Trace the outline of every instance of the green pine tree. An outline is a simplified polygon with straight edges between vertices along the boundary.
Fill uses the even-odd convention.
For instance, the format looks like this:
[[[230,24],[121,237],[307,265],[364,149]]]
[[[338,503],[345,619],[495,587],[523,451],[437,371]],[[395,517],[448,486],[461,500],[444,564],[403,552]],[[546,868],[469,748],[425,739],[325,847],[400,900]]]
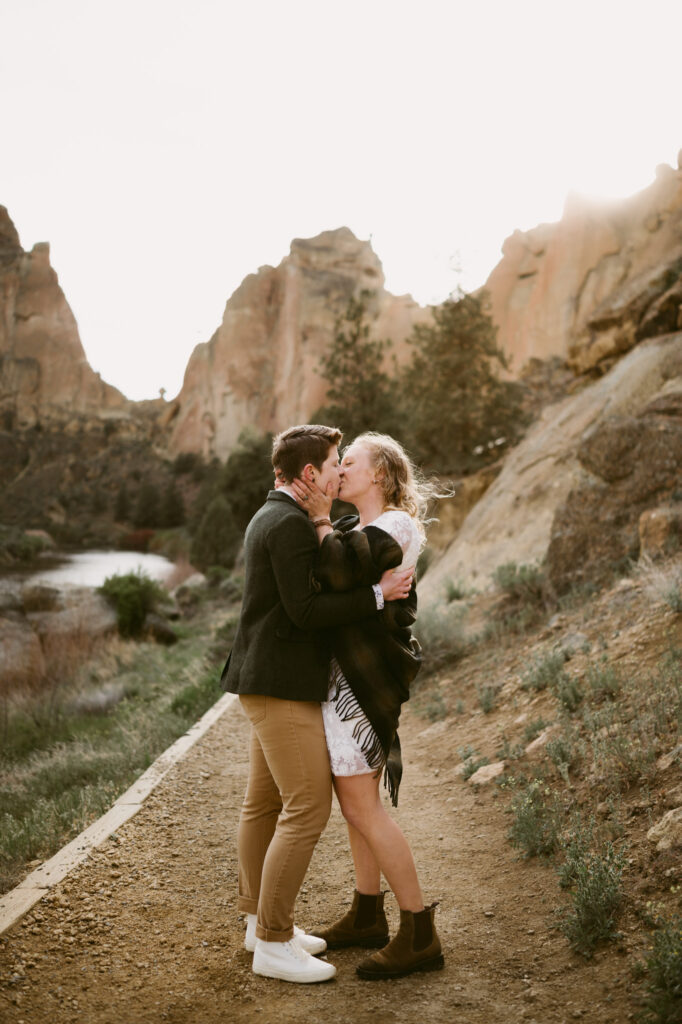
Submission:
[[[203,572],[212,566],[232,567],[242,540],[242,532],[236,524],[234,515],[225,497],[219,495],[212,500],[206,509],[193,539],[190,554],[191,563]]]
[[[272,438],[270,434],[259,435],[247,428],[240,434],[237,446],[228,457],[220,478],[220,488],[231,508],[238,527],[243,531],[253,515],[264,502],[267,492],[273,487],[274,477],[271,459],[272,445]]]
[[[503,379],[502,374],[507,368],[506,358],[496,341],[497,329],[484,308],[485,295],[476,296],[460,292],[440,306],[433,307],[433,322],[415,326],[409,340],[413,350],[412,359],[403,372],[402,383],[403,404],[409,445],[416,459],[431,471],[464,473],[474,471],[499,452],[501,446],[518,440],[525,421],[521,405],[522,389],[518,383]]]
[[[185,522],[185,510],[182,495],[178,489],[175,481],[171,479],[165,488],[161,503],[160,517],[161,525],[167,528],[172,528],[180,526]]]
[[[384,369],[385,353],[391,341],[370,339],[370,322],[368,308],[373,293],[363,290],[358,298],[351,297],[343,315],[336,320],[332,345],[328,353],[322,358],[319,371],[328,384],[326,402],[313,415],[310,422],[321,422],[337,426],[343,430],[346,443],[365,430],[396,433],[398,424],[395,412],[396,388]]]
[[[134,525],[139,528],[157,527],[159,525],[160,507],[160,501],[159,492],[157,486],[150,482],[144,482],[139,489],[134,517]]]
[[[117,495],[115,505],[114,517],[117,522],[126,522],[130,515],[130,500],[125,480],[120,486]]]

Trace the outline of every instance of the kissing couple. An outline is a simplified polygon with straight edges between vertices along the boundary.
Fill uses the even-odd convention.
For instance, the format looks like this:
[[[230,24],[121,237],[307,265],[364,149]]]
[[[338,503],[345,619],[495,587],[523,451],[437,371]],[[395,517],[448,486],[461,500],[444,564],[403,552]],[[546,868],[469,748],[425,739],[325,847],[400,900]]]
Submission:
[[[423,543],[427,504],[435,489],[419,479],[404,449],[392,437],[369,432],[357,437],[339,460],[340,431],[327,425],[294,425],[274,438],[272,460],[277,484],[247,526],[244,542],[245,583],[239,626],[222,678],[224,690],[237,694],[250,723],[249,776],[238,828],[238,910],[246,915],[245,949],[252,951],[255,974],[301,984],[333,979],[337,969],[319,954],[350,946],[376,950],[355,968],[360,978],[374,980],[439,969],[444,961],[434,922],[435,903],[425,906],[410,846],[379,796],[381,775],[395,807],[403,768],[397,731],[400,710],[420,665],[419,646],[410,631],[416,616],[415,564]],[[346,823],[357,882],[350,910],[333,924],[307,933],[294,924],[294,906],[315,846],[326,825],[334,788]],[[383,874],[400,908],[400,928],[390,940],[381,884]],[[358,514],[330,522],[331,501],[337,496],[356,507]]]

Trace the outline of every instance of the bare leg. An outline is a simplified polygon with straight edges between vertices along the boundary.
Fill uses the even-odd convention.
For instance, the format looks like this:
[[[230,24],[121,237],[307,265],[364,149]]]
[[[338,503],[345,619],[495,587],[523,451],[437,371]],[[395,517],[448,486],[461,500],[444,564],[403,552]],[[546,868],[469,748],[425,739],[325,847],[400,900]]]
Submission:
[[[381,885],[381,870],[369,846],[358,830],[353,826],[348,824],[349,841],[355,869],[356,879],[356,887],[359,892],[365,894],[379,894]]]
[[[400,828],[385,810],[379,795],[379,780],[372,773],[347,777],[335,776],[334,783],[342,812],[348,824],[352,853],[356,870],[358,892],[379,892],[380,872],[384,874],[402,910],[418,912],[424,909],[423,898],[410,848]]]

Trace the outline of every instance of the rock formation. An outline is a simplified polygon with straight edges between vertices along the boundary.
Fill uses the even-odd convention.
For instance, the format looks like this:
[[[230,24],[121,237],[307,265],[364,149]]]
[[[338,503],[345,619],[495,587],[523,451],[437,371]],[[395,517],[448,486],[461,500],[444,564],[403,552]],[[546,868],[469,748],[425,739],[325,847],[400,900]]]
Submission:
[[[527,232],[517,231],[503,243],[503,258],[491,273],[485,286],[490,294],[492,316],[498,326],[498,339],[516,371],[530,358],[563,357],[578,372],[594,371],[603,372],[641,340],[682,328],[682,170],[660,165],[655,183],[632,197],[614,202],[594,202],[578,197],[569,197],[560,223],[545,224]]]
[[[172,421],[171,448],[174,452],[193,451],[225,457],[236,443],[244,427],[273,432],[297,421],[304,421],[323,403],[326,384],[318,372],[320,359],[332,342],[335,319],[344,312],[349,298],[364,289],[373,292],[374,335],[379,338],[390,338],[394,343],[393,352],[400,362],[404,340],[414,324],[430,315],[408,296],[396,297],[385,291],[381,264],[368,242],[359,241],[348,228],[324,232],[313,239],[294,239],[288,256],[275,268],[267,266],[247,277],[227,302],[222,323],[209,342],[197,346],[190,359],[180,394],[167,412]]]
[[[554,406],[548,406],[522,442],[509,454],[500,473],[468,515],[442,558],[428,572],[419,588],[422,600],[441,600],[448,579],[478,588],[489,586],[494,569],[505,563],[546,563],[550,580],[559,592],[573,583],[603,579],[639,553],[639,520],[645,509],[678,502],[682,493],[682,332],[643,342],[618,362],[607,374]]]
[[[8,429],[32,426],[59,413],[99,413],[106,410],[122,410],[129,404],[122,394],[99,378],[87,362],[73,314],[59,285],[56,273],[50,265],[49,246],[45,243],[36,244],[30,253],[23,250],[16,230],[5,208],[0,206],[0,422]]]

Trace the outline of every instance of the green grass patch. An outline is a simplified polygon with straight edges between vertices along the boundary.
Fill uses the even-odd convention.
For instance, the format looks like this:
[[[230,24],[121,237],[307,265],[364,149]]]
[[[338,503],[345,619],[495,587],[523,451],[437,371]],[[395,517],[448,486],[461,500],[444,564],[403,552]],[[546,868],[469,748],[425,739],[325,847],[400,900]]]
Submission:
[[[5,891],[20,881],[28,860],[48,858],[112,805],[115,799],[171,744],[189,728],[220,696],[218,664],[205,658],[211,631],[205,626],[183,627],[180,641],[171,649],[153,644],[114,642],[114,653],[101,651],[100,662],[89,665],[71,691],[53,703],[51,714],[44,709],[44,694],[29,695],[8,708],[6,739],[0,752],[0,890]],[[120,688],[120,699],[103,713],[86,713],[73,697],[115,682]]]

